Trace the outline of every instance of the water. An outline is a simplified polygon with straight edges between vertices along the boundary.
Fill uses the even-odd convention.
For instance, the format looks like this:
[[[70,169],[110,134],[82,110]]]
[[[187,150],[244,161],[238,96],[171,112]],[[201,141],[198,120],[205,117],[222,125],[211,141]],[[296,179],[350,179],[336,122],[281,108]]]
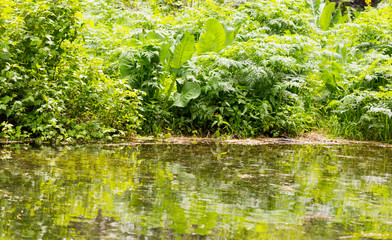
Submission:
[[[392,239],[392,197],[391,193],[392,149],[366,145],[283,145],[273,144],[257,146],[206,144],[176,145],[151,144],[134,146],[71,146],[34,148],[27,145],[13,145],[0,147],[0,239]]]

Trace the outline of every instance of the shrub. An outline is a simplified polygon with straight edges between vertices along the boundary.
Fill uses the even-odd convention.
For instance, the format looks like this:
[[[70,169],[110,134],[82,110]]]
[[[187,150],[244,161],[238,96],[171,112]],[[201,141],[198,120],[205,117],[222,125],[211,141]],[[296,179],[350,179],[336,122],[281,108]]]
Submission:
[[[102,62],[86,54],[79,36],[81,25],[77,17],[80,7],[79,1],[73,0],[49,1],[16,1],[6,0],[1,2],[0,29],[0,47],[2,52],[0,56],[0,122],[9,129],[13,128],[23,133],[12,137],[34,137],[42,140],[59,141],[78,139],[101,139],[121,130],[127,131],[136,128],[139,122],[139,118],[137,110],[139,102],[138,92],[131,92],[124,82],[115,83],[105,75],[100,67]],[[117,123],[120,118],[122,123]]]

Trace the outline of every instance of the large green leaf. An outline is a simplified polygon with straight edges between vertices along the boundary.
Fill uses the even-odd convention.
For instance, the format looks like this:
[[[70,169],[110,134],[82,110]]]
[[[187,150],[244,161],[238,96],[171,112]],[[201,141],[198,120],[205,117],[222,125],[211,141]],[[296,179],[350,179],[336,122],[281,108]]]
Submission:
[[[122,53],[119,59],[119,63],[120,71],[122,77],[127,78],[131,75],[134,68],[135,68],[134,63],[133,55],[129,52],[125,52],[123,53]]]
[[[174,101],[173,106],[182,107],[186,107],[190,100],[199,97],[200,93],[201,93],[201,89],[199,84],[195,82],[186,82],[182,90],[181,94],[177,94],[175,97]]]
[[[337,3],[332,2],[327,4],[326,5],[323,10],[320,17],[320,25],[321,29],[325,31],[328,30],[329,26],[330,26],[332,17],[332,13],[333,13],[335,9],[335,4]]]
[[[212,33],[206,32],[202,34],[199,40],[196,45],[196,49],[198,54],[201,54],[207,52],[212,52],[214,47],[216,46],[215,41],[215,37]]]
[[[224,28],[222,24],[217,20],[213,18],[211,18],[206,21],[206,30],[200,37],[200,39],[196,45],[196,49],[198,54],[201,54],[207,52],[218,52],[223,49],[226,45],[226,33]]]
[[[189,33],[185,33],[179,44],[176,47],[174,51],[173,57],[171,62],[170,65],[172,68],[179,68],[187,61],[191,58],[195,51],[195,45],[196,43],[194,37]]]

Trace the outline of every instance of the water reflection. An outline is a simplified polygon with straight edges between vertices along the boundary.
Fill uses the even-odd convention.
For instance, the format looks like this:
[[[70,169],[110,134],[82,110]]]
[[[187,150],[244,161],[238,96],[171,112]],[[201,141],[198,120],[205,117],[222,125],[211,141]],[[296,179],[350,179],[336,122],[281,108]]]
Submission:
[[[0,154],[0,239],[64,239],[220,239],[387,239],[392,238],[392,213],[391,190],[392,158],[391,149],[358,145],[276,145],[252,146],[205,144],[187,145],[92,146],[82,147],[35,148],[15,145],[2,148]]]

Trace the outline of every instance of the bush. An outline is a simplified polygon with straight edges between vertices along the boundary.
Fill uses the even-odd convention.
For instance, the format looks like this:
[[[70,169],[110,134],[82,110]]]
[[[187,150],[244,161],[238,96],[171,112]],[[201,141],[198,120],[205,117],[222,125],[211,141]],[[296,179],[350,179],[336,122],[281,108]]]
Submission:
[[[1,8],[0,23],[0,87],[0,122],[4,128],[0,137],[19,138],[30,136],[41,140],[60,141],[76,139],[100,139],[122,131],[129,131],[136,128],[139,123],[138,107],[139,103],[139,93],[125,89],[131,89],[123,82],[115,82],[104,74],[101,68],[102,62],[87,55],[82,43],[79,32],[82,26],[77,17],[80,7],[79,1],[73,0],[49,1],[19,1],[5,0],[0,3]]]

